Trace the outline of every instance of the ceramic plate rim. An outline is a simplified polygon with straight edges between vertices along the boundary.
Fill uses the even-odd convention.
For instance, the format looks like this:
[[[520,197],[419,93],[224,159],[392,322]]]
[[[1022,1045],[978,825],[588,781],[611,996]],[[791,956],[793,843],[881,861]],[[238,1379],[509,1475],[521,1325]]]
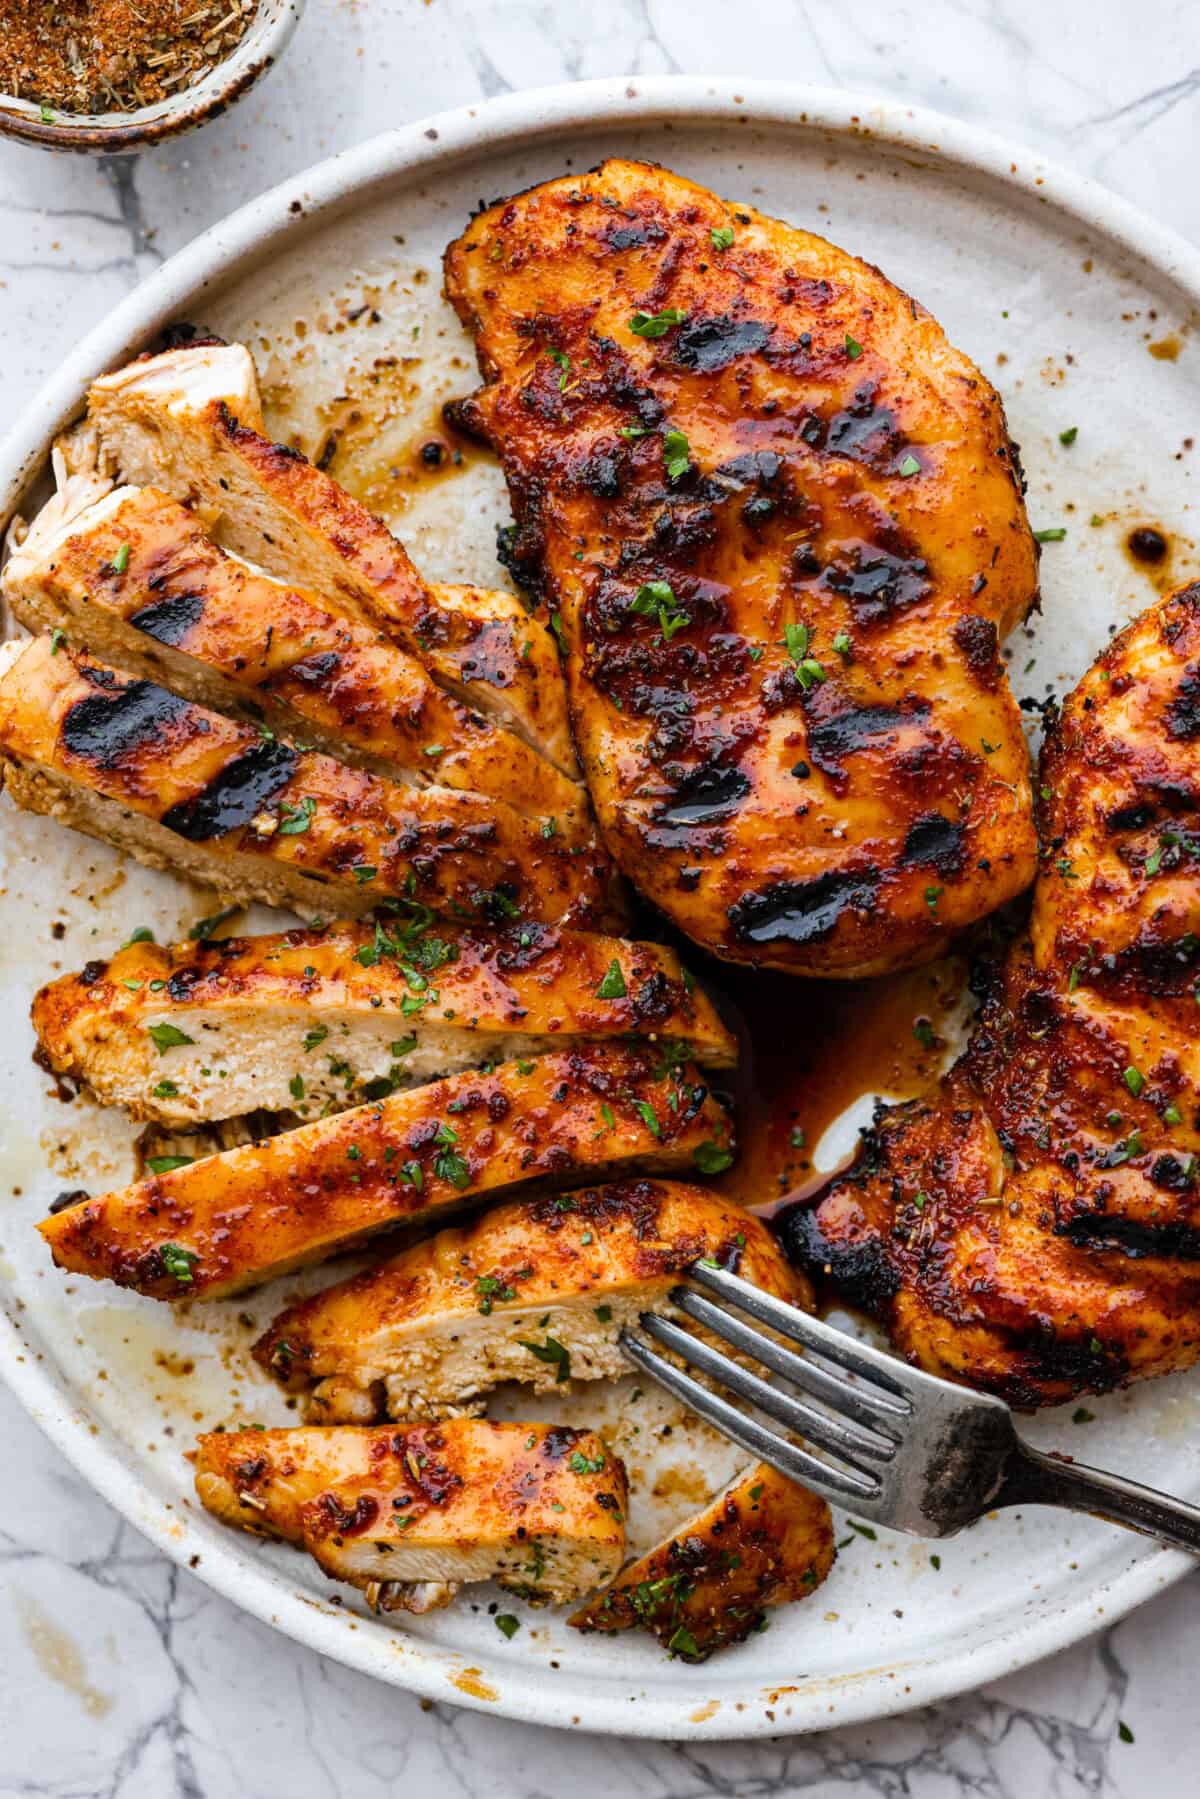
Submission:
[[[359,200],[387,182],[426,175],[492,147],[510,150],[575,129],[584,133],[618,123],[736,121],[881,143],[984,176],[1044,203],[1136,256],[1200,303],[1200,251],[1098,184],[1055,166],[1031,150],[932,111],[839,89],[788,82],[672,76],[606,79],[511,94],[448,111],[370,139],[289,178],[201,234],[140,285],[68,354],[0,445],[0,519],[8,522],[55,434],[76,413],[87,382],[139,347],[161,325],[296,224],[297,200],[305,223]],[[527,1722],[654,1738],[741,1739],[874,1720],[967,1691],[1071,1645],[1128,1612],[1195,1566],[1183,1553],[1150,1549],[1116,1578],[1084,1585],[1071,1600],[1003,1626],[950,1662],[909,1662],[791,1688],[785,1722],[759,1683],[747,1691],[744,1710],[725,1704],[698,1718],[695,1686],[630,1697],[586,1691],[586,1677],[539,1684],[509,1678],[493,1700],[453,1685],[463,1657],[431,1644],[347,1629],[348,1616],[318,1605],[267,1568],[257,1567],[233,1539],[208,1543],[196,1573],[209,1587],[289,1637],[347,1666],[424,1696]],[[186,1520],[142,1478],[130,1454],[96,1428],[65,1382],[39,1361],[8,1314],[0,1311],[0,1376],[55,1446],[101,1496],[179,1565],[186,1566],[194,1549]],[[485,1678],[504,1679],[492,1663]]]

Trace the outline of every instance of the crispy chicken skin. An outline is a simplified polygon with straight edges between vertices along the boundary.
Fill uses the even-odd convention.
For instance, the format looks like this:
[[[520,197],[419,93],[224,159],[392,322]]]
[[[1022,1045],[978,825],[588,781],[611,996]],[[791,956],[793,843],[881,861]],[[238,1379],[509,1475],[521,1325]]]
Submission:
[[[389,898],[425,902],[435,911],[524,916],[549,921],[590,922],[608,887],[606,872],[587,853],[578,855],[498,800],[454,790],[404,787],[222,717],[145,680],[131,680],[52,637],[0,647],[0,774],[17,805],[56,817],[128,851],[151,866],[170,867],[242,900],[257,899],[310,914],[331,908],[358,915]]]
[[[341,613],[314,592],[274,580],[226,555],[206,534],[200,518],[154,487],[115,489],[65,519],[60,505],[39,516],[4,567],[2,589],[17,617],[32,631],[61,630],[72,644],[209,707],[248,712],[339,757],[407,784],[447,786],[490,794],[527,815],[545,819],[572,845],[586,844],[593,834],[585,791],[525,742],[440,689],[418,661],[352,612]]]
[[[614,1583],[572,1616],[569,1622],[578,1629],[611,1634],[632,1628],[648,1629],[672,1654],[685,1661],[701,1662],[719,1649],[740,1642],[764,1624],[766,1608],[809,1597],[830,1572],[836,1554],[830,1510],[825,1502],[764,1464],[755,1464],[736,1478],[713,1502],[667,1539],[623,1569]]]
[[[465,586],[426,585],[387,528],[298,452],[266,439],[252,360],[243,345],[203,345],[138,360],[92,383],[84,432],[75,436],[74,459],[91,458],[132,484],[157,485],[204,512],[219,543],[286,581],[314,588],[341,611],[349,609],[416,656],[451,693],[516,731],[568,775],[577,774],[556,647],[550,632],[508,594]]]
[[[668,1071],[653,1054],[613,1044],[558,1053],[433,1082],[159,1174],[50,1216],[38,1226],[58,1266],[163,1299],[222,1296],[353,1246],[382,1231],[448,1213],[456,1206],[501,1198],[523,1186],[568,1187],[600,1172],[615,1178],[638,1171],[688,1173],[703,1145],[729,1144],[730,1122],[693,1067],[674,1065]]]
[[[851,1170],[783,1221],[784,1243],[811,1269],[884,1319],[898,1347],[919,1364],[1030,1408],[1186,1367],[1200,1355],[1200,1054],[1196,1025],[1200,980],[1200,833],[1200,584],[1155,604],[1115,638],[1051,722],[1040,763],[1042,858],[1029,933],[991,974],[973,1041],[933,1099],[883,1111]]]
[[[304,1547],[327,1575],[361,1588],[373,1609],[422,1611],[447,1603],[464,1583],[491,1580],[531,1600],[560,1603],[578,1597],[613,1574],[622,1562],[627,1489],[623,1465],[593,1433],[563,1426],[456,1419],[437,1425],[412,1423],[371,1430],[302,1428],[224,1432],[201,1435],[195,1455],[195,1487],[204,1507],[225,1524]]]
[[[619,1378],[629,1370],[617,1339],[647,1309],[669,1310],[668,1296],[692,1260],[708,1255],[771,1293],[798,1305],[811,1306],[811,1288],[787,1261],[766,1225],[731,1202],[701,1188],[676,1182],[636,1181],[507,1204],[460,1228],[447,1228],[378,1266],[286,1309],[256,1344],[254,1355],[287,1389],[309,1395],[309,1418],[315,1422],[364,1422],[378,1415],[406,1418],[481,1410],[485,1394],[502,1381],[515,1380],[552,1393],[566,1380]],[[530,1349],[550,1343],[565,1352],[547,1357]]]
[[[506,925],[488,934],[431,921],[427,915],[395,919],[380,927],[361,923],[163,947],[139,941],[44,986],[33,1000],[32,1018],[41,1058],[54,1073],[85,1083],[103,1102],[123,1104],[137,1117],[178,1125],[266,1110],[310,1115],[495,1060],[513,1060],[590,1041],[637,1037],[710,1068],[731,1068],[737,1045],[701,988],[687,982],[675,952],[658,945],[524,924]],[[160,1049],[163,1024],[185,1038]]]
[[[446,292],[475,339],[485,386],[453,413],[502,455],[517,524],[512,564],[562,622],[574,732],[602,829],[616,862],[682,931],[719,956],[807,975],[861,977],[917,963],[1030,882],[1036,858],[1025,745],[997,646],[1037,595],[1037,553],[1024,512],[1019,469],[997,394],[923,309],[873,268],[818,238],[738,206],[655,166],[612,159],[590,174],[554,180],[480,212],[446,254]]]

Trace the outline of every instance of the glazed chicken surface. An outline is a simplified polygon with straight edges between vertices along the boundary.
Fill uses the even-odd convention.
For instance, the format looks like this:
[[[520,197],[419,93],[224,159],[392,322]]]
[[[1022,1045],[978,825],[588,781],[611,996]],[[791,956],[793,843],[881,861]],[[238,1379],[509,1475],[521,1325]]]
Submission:
[[[1200,1355],[1200,1012],[1200,894],[1195,871],[1200,842],[1200,588],[1197,583],[1154,605],[1117,636],[1064,704],[1045,741],[1040,774],[1042,855],[1030,928],[990,975],[974,1039],[932,1099],[883,1110],[851,1169],[782,1221],[785,1245],[805,1266],[885,1321],[898,1348],[925,1367],[1031,1408],[1187,1367]]]
[[[650,165],[611,159],[592,173],[553,180],[481,211],[446,254],[446,291],[476,341],[484,384],[453,416],[500,452],[517,521],[509,559],[564,636],[574,732],[604,836],[617,863],[676,926],[717,956],[806,975],[865,976],[916,963],[1029,884],[1036,862],[1026,750],[998,647],[1037,596],[1037,552],[1025,517],[1020,472],[997,394],[924,309],[871,267],[820,239]]]

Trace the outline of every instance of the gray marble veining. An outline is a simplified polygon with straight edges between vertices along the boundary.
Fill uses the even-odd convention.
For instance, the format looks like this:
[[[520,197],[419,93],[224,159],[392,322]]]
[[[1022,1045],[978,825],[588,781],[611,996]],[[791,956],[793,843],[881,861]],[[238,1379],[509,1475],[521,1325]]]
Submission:
[[[0,1796],[53,1795],[57,1799],[381,1799],[390,1794],[655,1799],[809,1794],[931,1799],[1168,1799],[1197,1791],[1190,1618],[1200,1586],[1189,1580],[1078,1648],[975,1694],[895,1721],[770,1743],[685,1748],[548,1732],[410,1698],[322,1660],[267,1630],[167,1563],[87,1489],[2,1391],[6,1475],[0,1526]],[[894,95],[1005,132],[1106,183],[1180,231],[1200,238],[1200,192],[1193,175],[1200,111],[1200,33],[1192,0],[942,0],[881,6],[868,0],[613,0],[313,0],[284,64],[241,105],[202,134],[138,159],[71,161],[0,145],[0,300],[7,407],[17,408],[81,334],[163,258],[248,197],[320,157],[400,121],[507,89],[608,74],[678,72],[784,76]]]

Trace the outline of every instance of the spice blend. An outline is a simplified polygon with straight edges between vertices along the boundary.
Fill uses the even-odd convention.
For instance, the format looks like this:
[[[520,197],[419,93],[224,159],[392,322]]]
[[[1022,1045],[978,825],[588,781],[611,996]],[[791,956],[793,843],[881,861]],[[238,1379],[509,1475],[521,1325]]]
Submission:
[[[260,0],[70,0],[0,0],[0,92],[39,104],[47,123],[52,115],[131,111],[160,101],[200,80],[235,49],[257,13]]]

